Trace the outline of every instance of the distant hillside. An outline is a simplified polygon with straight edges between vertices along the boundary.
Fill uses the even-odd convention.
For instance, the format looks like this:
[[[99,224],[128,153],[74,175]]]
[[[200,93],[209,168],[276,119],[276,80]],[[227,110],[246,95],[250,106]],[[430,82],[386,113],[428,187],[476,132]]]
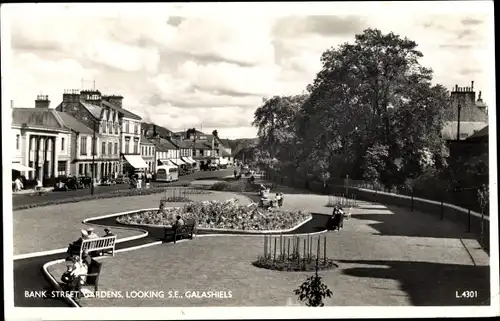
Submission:
[[[245,148],[250,147],[257,145],[259,141],[258,138],[243,138],[241,139],[232,139],[234,140],[227,139],[228,144],[231,149],[233,157],[235,155],[241,150]]]
[[[175,133],[166,128],[162,127],[163,126],[156,125],[156,132],[160,137],[165,138],[170,137],[168,136],[173,136],[176,134]],[[147,130],[148,136],[152,136],[153,134],[153,128],[155,124],[149,123],[142,123],[141,125],[142,129]]]

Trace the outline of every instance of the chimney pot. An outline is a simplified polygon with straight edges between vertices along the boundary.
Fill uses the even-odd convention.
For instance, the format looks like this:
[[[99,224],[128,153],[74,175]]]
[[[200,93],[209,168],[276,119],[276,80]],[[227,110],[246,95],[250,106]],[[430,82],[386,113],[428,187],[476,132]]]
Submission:
[[[473,90],[474,85],[474,81],[471,81],[471,89]]]

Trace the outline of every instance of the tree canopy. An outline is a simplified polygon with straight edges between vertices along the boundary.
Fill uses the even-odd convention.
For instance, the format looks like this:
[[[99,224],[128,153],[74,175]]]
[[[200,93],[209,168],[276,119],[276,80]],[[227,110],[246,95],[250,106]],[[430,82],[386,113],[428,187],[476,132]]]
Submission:
[[[386,184],[402,183],[405,177],[416,176],[427,168],[442,164],[444,142],[440,135],[445,114],[449,108],[449,93],[442,85],[432,85],[432,70],[420,65],[419,60],[423,55],[415,42],[392,33],[384,34],[378,29],[368,29],[355,37],[354,43],[345,43],[337,47],[326,50],[321,57],[322,69],[307,89],[307,95],[277,96],[264,100],[262,105],[256,110],[253,124],[259,128],[260,148],[283,166],[324,181],[330,177],[344,177],[377,179]]]

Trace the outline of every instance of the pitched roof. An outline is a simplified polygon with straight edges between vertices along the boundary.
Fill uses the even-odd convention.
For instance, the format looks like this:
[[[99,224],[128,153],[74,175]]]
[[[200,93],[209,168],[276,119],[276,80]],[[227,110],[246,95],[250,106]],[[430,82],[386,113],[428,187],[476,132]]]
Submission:
[[[226,152],[228,151],[222,150],[221,149],[220,153],[222,157],[230,157],[232,156],[231,153]]]
[[[57,111],[56,113],[58,114],[62,121],[65,127],[70,129],[78,133],[87,134],[91,134],[93,133],[92,129],[91,129],[69,114],[65,112],[61,112]]]
[[[151,138],[150,140],[152,144],[156,147],[156,150],[161,152],[164,151],[172,150],[176,150],[178,149],[177,146],[176,146],[169,141],[165,139],[161,138]]]
[[[474,134],[467,138],[467,140],[472,140],[476,139],[485,138],[489,136],[489,126],[487,126],[482,129],[474,133]]]
[[[100,119],[102,111],[102,107],[86,102],[82,101],[80,101],[80,104],[86,108],[95,118]]]
[[[55,109],[37,108],[12,108],[12,124],[20,126],[37,127],[52,130],[66,131],[67,129],[62,122],[60,118]]]
[[[484,128],[487,124],[483,122],[466,122],[460,121],[460,135],[462,139],[469,137],[475,133],[475,132],[479,131]],[[441,132],[444,139],[449,140],[455,140],[457,133],[457,121],[446,121]]]
[[[141,135],[140,140],[140,144],[155,145],[143,135]]]
[[[104,105],[110,108],[123,114],[124,117],[138,120],[142,120],[142,117],[139,116],[125,109],[119,107],[109,102],[103,100],[102,103]]]
[[[192,141],[186,141],[178,139],[171,138],[173,139],[169,140],[175,145],[180,148],[187,149],[193,148],[191,147],[193,146],[191,142]]]

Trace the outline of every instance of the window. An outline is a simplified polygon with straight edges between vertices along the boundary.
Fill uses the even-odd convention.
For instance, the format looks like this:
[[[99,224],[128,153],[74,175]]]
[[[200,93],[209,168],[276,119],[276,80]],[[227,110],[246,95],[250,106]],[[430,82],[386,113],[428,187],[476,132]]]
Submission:
[[[134,124],[134,134],[138,134],[138,125],[135,121]]]
[[[130,138],[126,138],[125,141],[125,147],[123,153],[127,154],[129,151]]]
[[[118,133],[119,125],[118,123],[115,123],[115,127],[114,125],[115,129],[115,134],[118,134],[119,132]]]
[[[128,133],[129,133],[129,121],[125,121],[125,132]]]
[[[139,153],[138,152],[138,148],[139,142],[136,138],[134,141],[133,152],[135,154]]]
[[[83,175],[85,174],[83,164],[79,164],[79,173],[77,174],[82,175]]]
[[[66,175],[67,162],[65,161],[58,161],[58,166],[57,164],[58,170],[58,176]]]
[[[106,134],[104,133],[108,132],[106,130],[107,126],[106,125],[106,121],[102,121],[101,125],[102,129],[102,133]]]
[[[204,156],[203,150],[201,149],[200,148],[199,153],[200,156]]]
[[[104,142],[102,142],[102,155],[105,155],[106,153],[106,143]]]
[[[108,145],[108,154],[111,155],[113,154],[113,149],[112,151],[113,147],[113,143],[109,142]]]
[[[97,155],[97,138],[94,139],[94,138],[91,139],[92,143],[92,153],[93,155]]]
[[[65,147],[64,148],[65,142],[65,138],[63,138],[65,137],[61,138],[61,151],[64,151]]]
[[[114,143],[114,154],[117,155],[118,153],[118,143]]]
[[[83,136],[85,137],[81,137],[80,142],[80,155],[87,155],[87,137]]]
[[[20,148],[20,135],[16,135],[16,149],[19,150]]]

